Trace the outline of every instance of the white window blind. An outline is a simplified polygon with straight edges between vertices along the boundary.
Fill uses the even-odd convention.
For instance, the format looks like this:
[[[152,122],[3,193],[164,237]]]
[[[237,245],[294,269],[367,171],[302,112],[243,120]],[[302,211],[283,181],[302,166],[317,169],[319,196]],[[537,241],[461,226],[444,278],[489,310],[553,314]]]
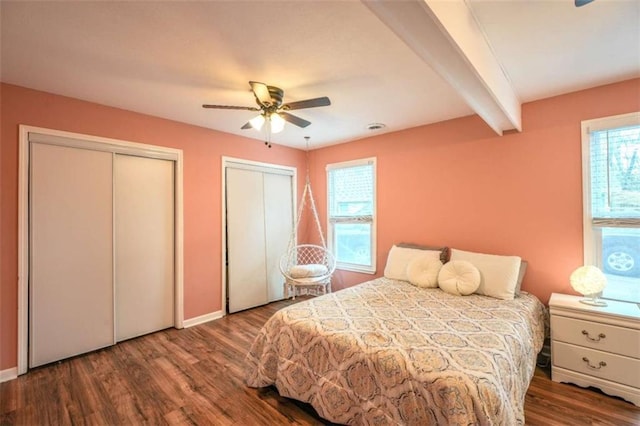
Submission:
[[[600,227],[624,227],[640,225],[640,125],[619,128],[600,130],[590,132],[591,212],[593,225]]]

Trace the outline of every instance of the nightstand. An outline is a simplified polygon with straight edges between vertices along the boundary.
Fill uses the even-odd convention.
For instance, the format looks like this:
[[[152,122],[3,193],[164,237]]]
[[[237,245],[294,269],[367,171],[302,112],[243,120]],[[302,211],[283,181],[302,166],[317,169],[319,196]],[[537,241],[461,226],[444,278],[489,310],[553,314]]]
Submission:
[[[549,302],[550,314],[552,369],[552,380],[558,382],[569,382],[585,387],[590,386],[597,387],[607,394],[621,397],[640,407],[640,307],[636,304],[607,300],[607,307],[596,307],[580,303],[582,297],[553,293]]]

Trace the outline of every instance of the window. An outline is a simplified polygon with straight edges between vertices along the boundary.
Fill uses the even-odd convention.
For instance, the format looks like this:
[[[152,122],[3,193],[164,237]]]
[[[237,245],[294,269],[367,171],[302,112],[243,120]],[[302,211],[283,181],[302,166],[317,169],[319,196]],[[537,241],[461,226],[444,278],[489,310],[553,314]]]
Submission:
[[[328,236],[329,244],[336,258],[338,268],[360,272],[375,273],[376,266],[375,211],[376,180],[375,175],[376,162],[375,157],[348,162],[331,164],[327,165],[328,211]]]
[[[592,264],[601,268],[607,277],[608,282],[602,297],[640,303],[640,112],[586,121],[582,122],[583,182],[584,235],[584,264]]]

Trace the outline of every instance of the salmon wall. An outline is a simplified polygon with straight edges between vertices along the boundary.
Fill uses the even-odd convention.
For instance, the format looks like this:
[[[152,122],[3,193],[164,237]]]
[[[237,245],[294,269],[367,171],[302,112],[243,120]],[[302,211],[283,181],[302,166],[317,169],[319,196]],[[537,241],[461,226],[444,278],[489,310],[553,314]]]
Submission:
[[[580,121],[640,110],[640,78],[534,102],[523,105],[523,132],[498,137],[476,115],[373,137],[349,143],[315,150],[310,153],[310,166],[313,189],[322,223],[326,228],[326,164],[373,156],[377,157],[377,273],[373,275],[336,271],[333,284],[334,289],[344,288],[382,274],[390,246],[400,241],[445,245],[466,250],[521,256],[530,263],[522,287],[546,302],[552,292],[571,292],[567,277],[582,261],[582,202]],[[298,167],[298,190],[304,185],[305,153],[276,145],[270,151],[259,141],[91,103],[5,84],[0,84],[1,137],[0,154],[0,371],[17,366],[17,231],[18,125],[22,124],[183,149],[184,155],[184,278],[185,320],[222,309],[221,292],[221,156],[229,156]],[[316,231],[313,221],[306,221],[308,236],[313,239]]]
[[[573,293],[568,281],[569,274],[583,262],[582,214],[581,121],[640,110],[640,79],[627,81],[524,104],[522,110],[523,131],[498,137],[477,115],[368,138],[350,143],[314,150],[311,159],[312,180],[323,223],[326,224],[326,189],[325,166],[330,163],[376,156],[377,160],[377,276],[382,276],[389,248],[395,243],[406,242],[442,245],[470,251],[520,256],[529,263],[522,289],[534,294],[546,303],[552,292]],[[337,271],[332,284],[334,289],[345,288],[373,277],[365,274]]]
[[[188,319],[222,310],[221,291],[221,156],[227,156],[297,167],[299,171],[298,188],[304,186],[305,155],[303,151],[275,145],[269,150],[262,142],[194,126],[10,85],[2,84],[0,88],[1,133],[0,166],[1,189],[0,228],[0,371],[15,367],[17,363],[17,310],[18,184],[18,125],[22,124],[182,149],[184,166],[184,318]]]

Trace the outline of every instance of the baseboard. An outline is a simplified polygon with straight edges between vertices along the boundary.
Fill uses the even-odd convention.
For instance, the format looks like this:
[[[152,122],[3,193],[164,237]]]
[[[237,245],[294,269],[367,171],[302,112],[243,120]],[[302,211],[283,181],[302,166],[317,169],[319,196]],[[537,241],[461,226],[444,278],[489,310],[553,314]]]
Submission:
[[[18,375],[17,374],[17,367],[16,367],[4,370],[0,370],[0,383],[16,379]]]
[[[183,328],[187,328],[201,324],[218,319],[222,318],[224,316],[223,311],[218,311],[188,319],[183,321]]]

